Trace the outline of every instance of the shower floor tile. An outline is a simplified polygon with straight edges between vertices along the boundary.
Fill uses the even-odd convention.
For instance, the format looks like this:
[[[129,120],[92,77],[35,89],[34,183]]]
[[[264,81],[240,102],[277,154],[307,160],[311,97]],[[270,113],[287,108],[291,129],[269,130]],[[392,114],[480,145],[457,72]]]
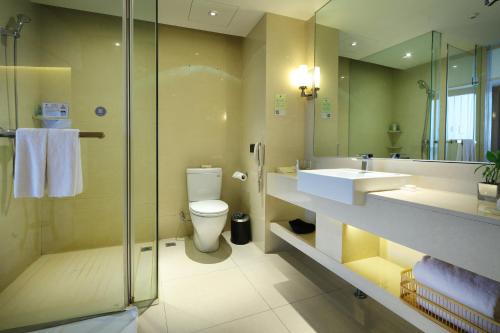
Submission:
[[[123,248],[119,246],[109,247],[43,255],[33,263],[14,281],[0,293],[0,330],[21,326],[26,326],[101,313],[117,311],[124,309],[124,285]]]

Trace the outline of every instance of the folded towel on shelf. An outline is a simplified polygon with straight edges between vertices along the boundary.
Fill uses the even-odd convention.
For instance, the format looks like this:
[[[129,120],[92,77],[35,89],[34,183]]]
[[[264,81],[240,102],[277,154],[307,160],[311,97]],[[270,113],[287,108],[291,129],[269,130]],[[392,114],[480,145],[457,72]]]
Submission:
[[[45,189],[46,164],[47,152],[47,129],[24,128],[16,129],[15,149],[14,194],[14,198],[39,198],[43,197]]]
[[[288,222],[291,227],[293,232],[297,234],[306,234],[311,233],[315,231],[315,225],[310,223],[304,222],[304,221],[300,219],[296,219]]]
[[[75,129],[48,129],[47,158],[47,191],[49,197],[68,197],[75,196],[83,191],[83,186],[80,145],[79,130]]]
[[[422,260],[416,263],[413,269],[413,273],[416,281],[470,308],[475,310],[480,313],[497,321],[500,319],[500,282],[495,281],[431,257],[426,255]]]

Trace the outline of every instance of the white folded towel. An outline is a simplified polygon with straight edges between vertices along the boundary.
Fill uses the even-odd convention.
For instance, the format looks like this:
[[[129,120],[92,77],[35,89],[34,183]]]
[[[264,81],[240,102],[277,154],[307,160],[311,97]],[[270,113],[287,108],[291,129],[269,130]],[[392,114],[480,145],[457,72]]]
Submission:
[[[426,255],[423,259],[415,264],[413,271],[416,281],[475,310],[480,313],[497,321],[500,319],[500,282],[495,281],[466,270],[444,262]]]
[[[47,158],[47,189],[49,197],[70,197],[79,194],[83,191],[83,184],[79,132],[77,129],[48,129]]]
[[[45,186],[47,147],[47,129],[24,128],[16,129],[15,150],[14,190],[14,198],[41,198],[44,194]]]

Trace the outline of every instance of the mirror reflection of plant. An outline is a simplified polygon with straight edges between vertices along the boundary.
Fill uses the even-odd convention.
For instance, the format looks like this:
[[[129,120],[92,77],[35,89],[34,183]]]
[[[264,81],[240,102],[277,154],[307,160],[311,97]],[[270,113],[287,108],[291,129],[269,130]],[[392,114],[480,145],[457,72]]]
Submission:
[[[486,156],[488,162],[476,168],[475,172],[483,168],[482,174],[484,181],[484,183],[488,184],[492,184],[494,185],[498,184],[498,180],[500,173],[500,151],[494,152],[488,151]]]

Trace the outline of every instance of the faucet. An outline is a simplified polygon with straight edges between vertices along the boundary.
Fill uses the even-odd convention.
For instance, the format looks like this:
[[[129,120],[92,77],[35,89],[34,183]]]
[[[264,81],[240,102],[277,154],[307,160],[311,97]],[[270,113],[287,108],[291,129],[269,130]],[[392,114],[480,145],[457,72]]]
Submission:
[[[363,172],[367,172],[368,162],[372,157],[373,159],[373,154],[369,153],[364,153],[359,155],[359,160],[360,158],[362,162],[361,169]]]

